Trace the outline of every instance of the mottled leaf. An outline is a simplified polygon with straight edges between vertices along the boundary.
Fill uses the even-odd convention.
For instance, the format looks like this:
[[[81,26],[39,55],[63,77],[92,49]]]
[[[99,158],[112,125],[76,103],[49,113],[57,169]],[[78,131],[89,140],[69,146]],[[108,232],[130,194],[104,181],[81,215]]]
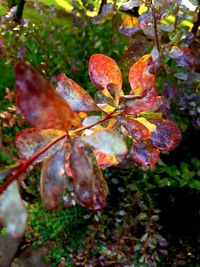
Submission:
[[[44,163],[42,167],[40,181],[40,191],[43,202],[44,203],[47,210],[51,210],[55,208],[62,202],[64,194],[65,176],[66,175],[65,170],[66,148],[67,147],[63,147],[63,148],[59,150],[54,154],[49,157]]]
[[[155,33],[154,29],[153,18],[152,14],[149,9],[148,11],[143,13],[139,16],[138,25],[143,31],[144,33],[147,37],[147,38],[151,39],[155,39]]]
[[[96,123],[103,118],[101,117],[103,116],[94,115],[92,116],[90,116],[84,119],[82,123],[83,126],[88,126],[92,124]],[[95,128],[98,126],[98,125],[94,126],[90,129]]]
[[[82,205],[93,210],[98,210],[103,208],[105,204],[108,192],[107,184],[104,179],[101,171],[96,160],[95,155],[92,149],[88,144],[80,142],[76,142],[72,147],[70,157],[70,164],[72,172],[75,191],[77,197],[81,205]]]
[[[19,192],[17,181],[15,181],[11,184],[10,184],[0,197],[0,218],[1,224],[5,227],[7,232],[12,236],[16,238],[21,237],[23,234],[25,230],[27,217],[27,212],[24,204]]]
[[[27,128],[22,130],[18,133],[16,137],[15,144],[18,150],[20,158],[23,159],[28,159],[44,147],[58,138],[64,134],[65,134],[65,132],[61,130],[49,129],[39,130],[35,128]],[[38,163],[46,159],[52,154],[62,147],[66,139],[62,139],[53,145],[51,147],[35,160],[35,163]]]
[[[156,125],[156,130],[153,132],[152,133],[150,139],[154,146],[162,150],[170,151],[171,150],[177,147],[180,143],[182,139],[181,133],[178,127],[171,121],[164,119],[149,119],[149,121]]]
[[[126,129],[129,135],[130,135],[137,140],[146,140],[150,137],[150,133],[148,129],[142,124],[136,120],[132,118],[124,118],[120,116],[117,119],[120,124]]]
[[[189,69],[193,67],[197,64],[197,60],[195,55],[193,51],[191,49],[187,48],[181,48],[174,46],[173,46],[169,54],[171,57],[175,59],[178,65]]]
[[[71,107],[73,111],[78,111],[76,112],[85,111],[98,110],[98,108],[91,96],[82,88],[76,83],[72,80],[67,77],[62,72],[57,78],[57,83],[58,81],[57,87],[57,91],[65,100],[70,106]]]
[[[63,130],[67,130],[71,125],[73,117],[73,113],[70,107],[60,95],[53,90],[47,80],[37,72],[35,68],[28,63],[24,62],[20,62],[15,66],[16,76],[16,82],[15,86],[16,92],[16,101],[18,106],[28,122],[33,126],[39,128],[45,129],[50,128]]]
[[[150,121],[143,117],[139,117],[134,119],[139,122],[145,126],[148,130],[150,133],[151,133],[156,130],[156,127],[153,123],[149,122]]]
[[[143,4],[143,0],[130,0],[120,5],[120,8],[123,10],[130,10],[135,7],[138,7]]]
[[[142,96],[147,89],[153,87],[155,82],[155,76],[151,73],[153,70],[154,65],[150,54],[147,54],[141,58],[134,64],[130,70],[129,75],[129,82],[131,86],[132,92],[136,95]]]
[[[110,155],[100,152],[102,151],[96,150],[94,151],[96,158],[97,162],[99,166],[101,169],[105,169],[109,167],[118,165],[119,163],[119,162],[115,155]]]
[[[154,104],[149,111],[152,112],[160,112],[165,115],[168,115],[170,111],[170,102],[166,97],[162,96],[157,96],[156,100]]]
[[[138,18],[134,17],[127,17],[129,18],[125,18],[122,23],[119,29],[121,33],[125,35],[130,36],[139,31],[140,29],[140,27],[138,27]]]
[[[160,153],[159,149],[156,148],[152,146],[151,142],[149,140],[143,141],[141,140],[134,144],[130,152],[130,156],[136,166],[140,165],[145,166],[154,166],[156,163],[159,157]]]
[[[89,62],[88,69],[91,81],[98,89],[102,90],[107,87],[108,84],[113,84],[119,89],[123,88],[122,87],[122,75],[120,70],[118,66],[115,61],[111,58],[107,56],[100,54],[95,54],[90,57]]]
[[[114,155],[126,154],[127,152],[127,147],[125,142],[118,133],[114,132],[110,130],[101,130],[96,132],[91,134],[92,135],[85,136],[81,138],[84,142],[86,142],[90,145],[96,150],[98,150],[106,154],[116,154]]]
[[[119,109],[124,109],[124,113],[127,114],[131,114],[135,115],[148,110],[152,107],[156,100],[157,95],[157,91],[155,87],[153,86],[144,93],[143,97],[137,97],[133,96],[129,98],[125,97],[121,97],[120,102]]]

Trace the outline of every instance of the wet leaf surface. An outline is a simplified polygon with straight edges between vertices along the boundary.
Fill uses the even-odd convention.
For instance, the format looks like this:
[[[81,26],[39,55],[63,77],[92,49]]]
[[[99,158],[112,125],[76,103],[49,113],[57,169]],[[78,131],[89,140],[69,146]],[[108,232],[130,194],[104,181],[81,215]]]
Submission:
[[[116,154],[114,155],[126,154],[127,152],[127,147],[125,142],[119,134],[110,130],[101,130],[86,136],[82,137],[81,139],[85,142],[86,142],[90,145],[96,150],[98,150],[106,154]]]
[[[95,154],[92,149],[88,144],[80,142],[76,142],[72,147],[70,157],[70,164],[72,172],[75,191],[77,197],[80,202],[80,204],[90,209],[94,210],[98,210],[103,208],[105,204],[108,192],[108,188],[101,171],[96,160]]]
[[[15,86],[16,94],[16,102],[18,106],[28,122],[33,126],[38,128],[45,129],[50,128],[54,129],[67,130],[71,125],[73,117],[73,113],[70,107],[60,95],[53,90],[47,80],[44,79],[31,64],[24,62],[20,62],[15,65],[16,77],[16,82]]]
[[[42,200],[47,210],[51,210],[54,209],[62,202],[64,194],[65,176],[66,175],[65,170],[66,148],[67,147],[63,147],[63,148],[59,150],[54,154],[49,157],[43,164],[41,172],[40,183],[40,191]]]
[[[149,140],[146,141],[139,141],[133,145],[133,146],[130,152],[130,156],[136,166],[141,166],[139,165],[146,166],[154,166],[156,163],[160,155],[160,150],[154,147],[153,146]]]
[[[27,128],[22,130],[18,133],[16,137],[15,144],[18,150],[20,158],[23,159],[28,159],[31,157],[41,149],[47,145],[52,142],[60,136],[64,134],[65,132],[61,130],[49,129],[39,130],[35,128]],[[51,147],[35,160],[35,163],[38,163],[46,159],[52,154],[54,153],[64,145],[65,139],[64,141],[63,139],[58,142],[51,146]]]
[[[118,117],[117,119],[120,124],[126,129],[129,135],[130,135],[137,140],[146,140],[150,137],[150,133],[148,129],[142,124],[136,120],[132,118],[128,118]]]
[[[90,57],[89,62],[88,69],[90,78],[92,82],[98,89],[102,90],[107,87],[108,84],[113,84],[119,89],[123,88],[122,87],[122,75],[120,70],[118,66],[115,61],[111,58],[107,56],[100,54],[95,54]]]
[[[148,54],[144,56],[135,63],[130,70],[129,75],[129,82],[131,86],[132,90],[132,92],[136,95],[142,96],[147,89],[153,87],[155,82],[155,77],[151,72],[153,71],[154,65],[153,61],[152,60],[151,55]]]
[[[119,109],[124,109],[124,113],[126,114],[130,114],[135,115],[148,110],[152,107],[156,100],[157,95],[157,91],[155,87],[154,86],[147,90],[146,91],[143,97],[133,97],[135,96],[128,98],[121,98],[120,101]]]
[[[154,146],[162,150],[170,151],[177,147],[181,142],[182,138],[181,133],[178,127],[172,121],[164,119],[149,119],[149,121],[156,125],[157,129],[153,132],[152,133],[150,139]]]
[[[56,90],[65,100],[70,106],[71,107],[73,111],[78,111],[76,112],[85,111],[98,110],[98,108],[91,96],[82,88],[75,82],[67,77],[66,78],[65,74],[60,74],[57,78],[58,85]]]

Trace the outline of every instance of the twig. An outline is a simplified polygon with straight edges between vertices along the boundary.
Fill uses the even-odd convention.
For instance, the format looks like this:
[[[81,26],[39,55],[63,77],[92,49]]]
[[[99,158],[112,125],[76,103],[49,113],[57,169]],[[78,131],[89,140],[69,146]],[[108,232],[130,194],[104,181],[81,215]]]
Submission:
[[[0,187],[0,195],[13,181],[18,179],[20,175],[26,171],[29,165],[30,165],[41,155],[47,150],[55,144],[66,137],[70,136],[74,134],[82,131],[88,129],[92,128],[92,127],[109,119],[117,116],[120,115],[119,113],[113,114],[114,112],[109,114],[100,120],[96,122],[86,126],[70,131],[69,132],[69,133],[66,132],[44,147],[32,156],[30,159],[22,161],[15,173],[8,178]]]

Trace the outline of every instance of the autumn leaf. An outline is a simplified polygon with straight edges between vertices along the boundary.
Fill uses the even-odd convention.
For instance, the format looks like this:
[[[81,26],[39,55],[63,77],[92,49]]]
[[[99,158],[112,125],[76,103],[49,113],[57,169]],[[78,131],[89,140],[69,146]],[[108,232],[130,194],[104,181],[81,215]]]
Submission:
[[[58,138],[64,134],[65,134],[65,132],[61,130],[51,129],[45,129],[41,130],[34,128],[26,128],[17,133],[15,143],[19,153],[19,157],[22,159],[28,159],[30,158],[36,153],[44,147]],[[56,152],[58,150],[63,147],[65,140],[64,141],[63,139],[53,145],[48,149],[40,156],[36,159],[34,163],[38,163],[46,159],[52,154]]]
[[[135,143],[134,143],[130,152],[130,157],[133,161],[136,166],[141,166],[139,165],[146,166],[154,166],[156,163],[160,155],[160,151],[152,145],[150,141],[148,140],[144,141],[142,140]]]
[[[92,82],[98,89],[103,90],[103,89],[108,87],[109,83],[115,86],[116,90],[120,90],[121,92],[122,84],[122,75],[120,70],[118,66],[115,61],[111,58],[107,56],[100,54],[95,54],[90,57],[89,62],[88,69],[90,78]]]
[[[64,147],[58,151],[54,154],[49,157],[43,164],[41,172],[40,183],[40,191],[43,202],[44,203],[47,210],[51,210],[54,209],[62,202],[64,194],[65,176],[66,175],[65,170],[65,169],[66,147]]]
[[[94,153],[90,145],[79,141],[74,143],[71,150],[70,159],[70,167],[72,174],[74,185],[76,195],[81,205],[93,210],[98,210],[103,208],[105,204],[108,192],[107,184],[104,179],[101,171],[99,167]]]
[[[143,97],[129,96],[131,97],[121,97],[120,99],[120,103],[118,109],[123,111],[125,114],[129,114],[136,115],[142,112],[149,110],[154,104],[156,100],[157,96],[157,91],[155,87],[155,85],[144,92]]]
[[[151,55],[147,54],[148,55],[145,55],[141,58],[134,64],[130,70],[129,75],[129,83],[130,83],[133,94],[140,96],[143,96],[147,89],[154,87],[155,80],[155,76],[151,73],[153,70],[154,65],[152,60]]]
[[[53,90],[47,80],[44,79],[30,63],[24,62],[20,62],[15,65],[16,77],[16,82],[15,86],[16,94],[16,101],[17,105],[25,117],[28,122],[33,126],[42,129],[47,129],[49,128],[63,130],[67,130],[71,125],[73,117],[73,113],[70,107],[60,95]]]
[[[125,142],[119,134],[110,130],[101,130],[88,135],[81,138],[82,140],[90,145],[96,150],[98,150],[106,154],[112,154],[116,155],[125,154],[127,153],[127,147]]]
[[[72,80],[67,77],[62,72],[57,78],[57,83],[58,81],[57,87],[57,91],[65,100],[70,106],[72,110],[78,112],[83,111],[87,112],[93,110],[97,110],[99,109],[90,95],[82,88],[76,83]]]
[[[168,151],[172,150],[178,146],[181,142],[182,138],[181,133],[179,129],[172,121],[164,119],[149,119],[150,122],[156,125],[156,130],[153,132],[152,133],[150,139],[154,146],[160,149],[160,150],[164,150]]]
[[[134,118],[124,117],[119,116],[117,119],[120,124],[127,130],[127,133],[137,140],[146,140],[150,137],[150,133],[147,127],[146,127],[141,123],[135,119]]]

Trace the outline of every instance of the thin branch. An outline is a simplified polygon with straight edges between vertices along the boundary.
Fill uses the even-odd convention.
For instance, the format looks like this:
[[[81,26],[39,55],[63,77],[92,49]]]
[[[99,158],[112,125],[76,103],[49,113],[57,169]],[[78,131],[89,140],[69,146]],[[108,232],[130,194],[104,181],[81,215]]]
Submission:
[[[157,49],[159,52],[159,53],[161,52],[160,47],[160,45],[158,35],[157,22],[155,13],[155,9],[154,9],[152,1],[151,2],[151,7],[153,20],[154,26],[154,31],[156,43]]]
[[[67,133],[64,134],[60,136],[56,139],[44,147],[35,154],[29,159],[22,162],[21,163],[19,167],[14,174],[9,177],[5,182],[5,183],[0,186],[0,194],[15,180],[17,180],[20,175],[25,172],[29,165],[31,164],[41,155],[52,146],[56,143],[63,139],[67,136]]]
[[[81,127],[77,129],[67,132],[60,136],[56,139],[44,147],[32,156],[30,159],[22,161],[15,173],[9,177],[8,178],[0,187],[0,194],[15,180],[17,180],[21,174],[25,172],[29,166],[30,165],[41,155],[47,150],[51,147],[56,143],[63,139],[69,135],[70,136],[87,129],[89,129],[96,125],[97,125],[111,118],[118,116],[121,113],[112,114],[115,112],[112,112],[100,120],[87,126]]]

